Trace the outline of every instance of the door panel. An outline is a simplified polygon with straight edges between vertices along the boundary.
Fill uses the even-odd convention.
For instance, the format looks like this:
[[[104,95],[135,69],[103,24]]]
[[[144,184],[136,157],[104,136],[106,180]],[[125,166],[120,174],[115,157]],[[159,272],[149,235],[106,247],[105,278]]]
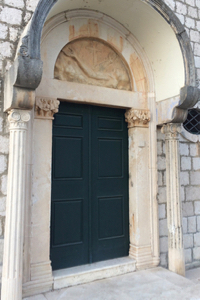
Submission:
[[[61,102],[59,113],[55,115],[53,127],[52,205],[51,232],[51,257],[53,269],[69,267],[122,256],[128,255],[128,175],[128,138],[126,125],[124,119],[124,110],[73,104]]]

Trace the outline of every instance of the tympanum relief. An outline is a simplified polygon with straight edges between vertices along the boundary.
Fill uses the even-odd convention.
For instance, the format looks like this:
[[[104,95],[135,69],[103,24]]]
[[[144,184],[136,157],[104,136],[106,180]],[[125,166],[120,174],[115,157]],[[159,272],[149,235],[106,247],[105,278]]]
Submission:
[[[63,48],[59,54],[55,65],[54,76],[55,79],[74,82],[106,87],[123,90],[131,90],[131,83],[128,69],[127,68],[121,58],[111,47],[104,43],[98,40],[93,40],[88,38],[84,38],[72,42],[68,44]]]

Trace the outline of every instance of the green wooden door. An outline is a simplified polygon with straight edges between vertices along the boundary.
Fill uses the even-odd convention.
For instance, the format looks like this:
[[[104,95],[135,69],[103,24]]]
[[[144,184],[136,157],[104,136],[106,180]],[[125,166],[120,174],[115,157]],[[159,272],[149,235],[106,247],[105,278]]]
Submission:
[[[51,235],[51,257],[53,269],[65,268],[128,255],[129,240],[128,223],[128,141],[127,128],[124,118],[124,110],[84,105],[73,104],[65,102],[61,102],[59,112],[55,117],[53,124],[52,182]]]

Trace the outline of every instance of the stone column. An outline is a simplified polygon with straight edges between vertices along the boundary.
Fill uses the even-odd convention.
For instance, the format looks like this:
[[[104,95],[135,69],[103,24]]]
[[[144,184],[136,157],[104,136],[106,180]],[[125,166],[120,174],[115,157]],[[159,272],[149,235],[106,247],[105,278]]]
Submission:
[[[150,192],[150,176],[149,161],[150,157],[149,152],[149,132],[150,110],[137,110],[132,108],[126,112],[125,117],[128,123],[129,133],[129,213],[130,235],[130,246],[129,255],[136,260],[136,268],[141,269],[153,266],[154,262],[153,258],[152,249],[151,217],[150,214],[151,209]]]
[[[10,123],[10,139],[9,158],[8,181],[7,195],[6,212],[6,218],[5,231],[4,246],[3,267],[1,300],[22,300],[22,279],[23,257],[23,247],[24,225],[23,223],[24,217],[25,181],[26,146],[26,139],[27,123],[30,119],[30,111],[14,109],[9,112],[8,119]]]
[[[183,245],[182,222],[182,212],[180,194],[180,176],[179,178],[180,170],[179,142],[180,124],[174,124],[170,123],[162,126],[162,131],[165,135],[166,159],[166,175],[167,197],[167,208],[168,230],[168,258],[169,270],[181,275],[185,276],[185,268],[184,249]]]

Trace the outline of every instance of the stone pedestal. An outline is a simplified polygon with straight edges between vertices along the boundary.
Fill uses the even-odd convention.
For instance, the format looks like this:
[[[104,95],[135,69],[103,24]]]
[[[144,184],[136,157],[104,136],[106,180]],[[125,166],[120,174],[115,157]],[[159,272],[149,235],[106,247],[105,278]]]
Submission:
[[[5,237],[4,242],[3,272],[2,277],[2,287],[1,300],[22,300],[22,278],[23,256],[23,247],[24,225],[24,211],[25,189],[25,174],[26,152],[26,139],[27,123],[30,119],[30,112],[16,109],[14,109],[9,114],[8,119],[10,123],[10,139],[9,158],[8,181],[7,195],[6,212]]]
[[[147,110],[141,110],[131,109],[126,112],[125,116],[128,123],[129,133],[129,213],[130,235],[130,248],[129,255],[136,260],[136,268],[141,269],[153,266],[153,259],[151,242],[151,238],[150,195],[149,160],[149,130],[150,112]]]
[[[162,131],[165,135],[166,155],[166,175],[167,197],[167,208],[168,230],[168,254],[169,270],[174,272],[180,275],[185,275],[185,264],[183,243],[182,230],[182,212],[180,196],[180,180],[179,176],[180,172],[180,167],[179,144],[179,140],[180,124],[175,124],[170,123],[163,126]]]

